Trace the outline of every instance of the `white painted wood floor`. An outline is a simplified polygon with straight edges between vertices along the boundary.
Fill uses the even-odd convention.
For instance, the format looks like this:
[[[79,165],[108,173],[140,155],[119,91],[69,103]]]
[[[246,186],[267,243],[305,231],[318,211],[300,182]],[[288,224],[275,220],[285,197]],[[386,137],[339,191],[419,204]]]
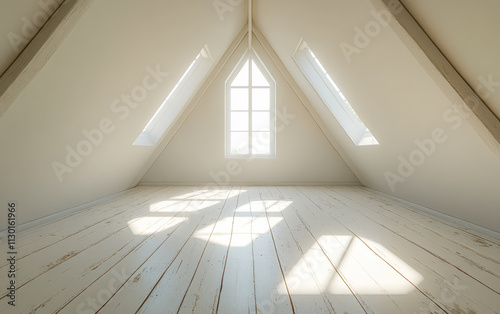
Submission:
[[[194,187],[140,187],[129,191],[122,197],[78,212],[59,220],[18,234],[18,278],[17,305],[15,309],[7,305],[6,290],[1,291],[0,313],[256,313],[498,313],[500,309],[500,241],[414,209],[361,187],[237,187],[215,190],[204,190]],[[2,284],[7,282],[6,260],[2,259],[0,273]]]

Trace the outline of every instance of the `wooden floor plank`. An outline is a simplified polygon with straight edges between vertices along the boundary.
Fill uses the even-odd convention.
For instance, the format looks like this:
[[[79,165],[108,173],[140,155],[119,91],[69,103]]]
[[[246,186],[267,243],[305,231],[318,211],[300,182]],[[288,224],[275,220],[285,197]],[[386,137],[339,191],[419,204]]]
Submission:
[[[28,235],[21,233],[19,234],[20,244],[18,248],[19,253],[18,260],[21,260],[27,256],[46,248],[90,228],[94,225],[108,221],[114,220],[123,214],[133,210],[150,199],[152,195],[161,195],[161,189],[149,189],[138,195],[136,194],[129,197],[117,200],[111,203],[96,207],[89,212],[76,214],[54,222],[50,224],[50,228],[44,228],[40,230],[41,232]]]
[[[434,304],[447,311],[453,311],[462,310],[466,312],[470,310],[480,313],[495,313],[496,309],[500,307],[500,301],[497,294],[483,286],[468,276],[458,271],[453,267],[396,234],[377,224],[352,209],[362,209],[358,204],[345,198],[340,202],[316,188],[304,187],[300,189],[324,211],[354,233],[364,243],[380,256],[386,260],[397,270],[407,278],[422,275],[422,282],[412,282],[431,299]],[[443,298],[443,291],[450,291],[456,297],[450,298]],[[404,261],[397,257],[405,257]]]
[[[132,198],[140,196],[141,194],[148,193],[153,190],[158,190],[165,187],[156,187],[138,187],[127,190],[123,192],[118,196],[114,197],[110,199],[92,206],[87,207],[63,217],[52,220],[36,226],[30,228],[19,233],[23,235],[23,239],[22,242],[29,242],[30,236],[35,235],[40,238],[44,231],[48,231],[46,227],[48,225],[55,226],[58,222],[71,219],[76,216],[83,217],[86,213],[94,211],[104,210],[115,204],[119,203],[124,204],[128,203]],[[21,247],[25,243],[20,243]]]
[[[389,221],[396,222],[391,225],[390,231],[397,233],[403,237],[419,246],[435,256],[452,265],[461,271],[469,275],[496,292],[500,293],[500,247],[497,251],[498,262],[484,257],[468,247],[461,246],[455,241],[449,238],[443,236],[438,232],[433,231],[440,228],[437,225],[432,228],[415,222],[412,216],[406,215],[398,210],[388,210],[385,205],[375,206],[370,202],[363,198],[359,198],[359,193],[348,188],[337,188],[332,191],[348,198],[353,201],[364,206],[367,210],[364,211],[367,217],[383,226]],[[494,256],[494,252],[490,252],[491,256]]]
[[[228,250],[232,236],[234,216],[235,211],[238,205],[241,188],[234,186],[232,192],[229,196],[219,219],[215,222],[213,231],[208,238],[208,242],[199,264],[187,290],[179,307],[179,312],[184,313],[216,313],[222,284],[224,266],[226,263]],[[203,231],[195,235],[203,238],[207,236]]]
[[[279,200],[275,200],[266,188],[259,188],[259,194],[266,208],[266,214],[270,227],[270,231],[275,243],[277,253],[280,258],[285,277],[286,284],[296,312],[301,313],[311,312],[318,313],[335,313],[332,305],[324,294],[313,271],[310,266],[305,260],[302,251],[295,241],[292,232],[285,223],[280,212]],[[286,293],[286,290],[282,287],[282,294]],[[305,265],[302,267],[296,267],[299,265]]]
[[[168,269],[166,269],[136,313],[159,313],[161,312],[174,313],[178,311],[182,304],[199,267],[206,249],[209,246],[211,237],[215,230],[218,220],[222,217],[227,217],[228,213],[231,213],[236,204],[238,192],[232,189],[226,201],[221,203],[222,206],[216,206],[214,210],[208,212],[204,221],[196,231]],[[196,300],[196,296],[193,300],[190,298],[186,301],[190,304]],[[215,300],[212,298],[208,298],[208,303]]]
[[[218,201],[210,201],[210,196],[205,200],[191,200],[188,206],[183,212],[183,220],[176,230],[169,231],[168,234],[162,235],[140,247],[113,266],[111,271],[109,271],[64,307],[62,313],[73,313],[80,307],[92,307],[88,302],[89,297],[96,297],[100,291],[106,291],[113,292],[100,298],[97,310],[104,313],[111,312],[124,313],[138,308],[160,278],[161,274],[165,271],[182,249],[195,230],[200,227],[200,223],[205,217],[207,212],[202,209],[214,206],[213,211],[220,211],[221,206],[217,207]],[[119,284],[107,289],[111,281],[120,278]],[[118,278],[117,273],[127,273]]]
[[[264,203],[261,199],[257,187],[249,187],[247,190],[249,196],[252,221],[253,252],[254,278],[256,306],[258,313],[274,313],[285,314],[294,312],[293,304],[289,294],[280,260],[270,231],[271,228],[266,215],[266,208]]]
[[[70,234],[77,233],[87,227],[81,222],[86,218],[102,211],[117,210],[130,203],[133,199],[152,193],[165,187],[155,187],[151,189],[137,188],[129,190],[122,196],[76,212],[68,216],[22,231],[17,233],[17,245],[18,251],[17,260],[19,261],[33,253],[41,250],[53,244],[63,240]],[[0,275],[4,274],[7,264],[6,259],[0,260]],[[61,229],[66,229],[67,233],[63,233]]]
[[[121,210],[124,205],[131,204],[137,200],[147,200],[151,194],[164,189],[164,187],[154,187],[146,189],[140,188],[136,191],[135,189],[131,191],[126,195],[122,197],[78,211],[69,216],[50,222],[50,228],[46,228],[47,224],[24,231],[20,233],[20,241],[18,247],[24,251],[29,252],[26,246],[34,243],[37,248],[41,247],[42,243],[35,243],[38,241],[56,241],[65,238],[66,234],[62,233],[63,230],[74,232],[76,227],[84,228],[89,225],[98,214],[100,215],[109,212],[113,213],[117,210]]]
[[[84,288],[102,274],[108,270],[110,266],[129,254],[142,243],[161,231],[176,216],[170,216],[166,217],[160,217],[154,220],[142,219],[138,219],[130,224],[123,222],[131,228],[125,229],[104,240],[97,245],[92,246],[83,254],[79,254],[65,260],[61,263],[33,279],[27,284],[20,286],[17,292],[22,299],[25,296],[30,296],[31,306],[25,309],[26,303],[20,304],[19,309],[28,312],[38,309],[48,310],[48,307],[57,309],[60,304],[64,304],[83,288]],[[178,212],[184,208],[186,204],[178,203],[173,212]],[[50,286],[52,289],[43,289]],[[87,258],[90,256],[94,258]]]
[[[44,273],[56,267],[62,263],[80,254],[85,254],[86,250],[118,233],[129,230],[130,226],[129,222],[138,219],[146,220],[146,217],[155,217],[155,213],[151,211],[150,205],[173,196],[176,192],[182,189],[174,188],[162,191],[160,194],[153,194],[151,199],[143,202],[140,207],[135,204],[124,206],[125,210],[119,215],[114,216],[116,219],[105,220],[84,229],[80,232],[69,235],[61,241],[47,247],[43,250],[39,250],[32,254],[33,255],[30,259],[23,258],[18,259],[17,264],[18,271],[23,273],[22,280],[18,280],[18,288],[22,288],[25,283],[33,280]],[[0,274],[0,275],[7,276],[6,272]],[[176,205],[173,202],[168,205]]]
[[[218,188],[178,187],[139,187],[125,192],[121,196],[53,221],[19,233],[20,248],[17,263],[17,305],[15,309],[7,305],[6,291],[0,292],[0,313],[9,313],[253,313],[497,313],[500,306],[500,246],[497,239],[423,211],[363,187],[248,187]],[[6,260],[1,260],[0,279],[6,283]]]
[[[233,223],[227,256],[221,284],[221,291],[218,298],[216,313],[256,313],[254,275],[253,252],[252,223],[252,219],[250,205],[250,200],[248,192],[248,188],[242,187],[239,194],[237,207],[234,212],[233,219]]]
[[[402,208],[408,211],[408,214],[410,214],[422,217],[429,222],[432,221],[437,224],[441,225],[440,230],[445,230],[450,231],[456,235],[455,231],[459,230],[459,238],[468,238],[473,240],[471,246],[477,248],[489,247],[490,243],[500,246],[500,236],[497,232],[495,237],[490,233],[481,232],[478,228],[473,228],[464,224],[461,224],[457,221],[452,221],[440,216],[435,215],[428,211],[421,211],[419,208],[408,203],[380,192],[364,187],[355,187],[360,191],[371,196],[375,199],[382,199],[383,203],[386,200],[394,205]]]
[[[204,200],[198,195],[191,200],[192,208],[189,210],[193,212],[188,218],[181,229],[177,231],[166,241],[161,243],[158,249],[137,267],[136,265],[128,266],[132,273],[114,295],[99,311],[101,313],[114,313],[135,312],[145,301],[163,276],[168,276],[171,271],[177,272],[181,271],[179,266],[183,264],[181,253],[186,254],[185,247],[194,249],[187,244],[193,242],[191,239],[194,232],[199,229],[204,228],[216,220],[222,209],[222,204],[217,200],[212,200],[213,196],[221,197],[220,195],[228,193],[206,192]],[[125,263],[134,263],[133,258]],[[195,254],[196,250],[191,253]]]
[[[316,284],[321,288],[323,298],[327,301],[335,313],[373,313],[372,308],[368,305],[363,303],[359,296],[355,296],[352,290],[345,281],[343,275],[339,273],[334,264],[325,253],[317,241],[321,237],[315,238],[307,227],[296,214],[298,207],[296,203],[296,195],[286,199],[281,193],[282,189],[279,190],[270,186],[269,191],[273,199],[277,200],[278,213],[283,217],[283,221],[291,232],[297,246],[301,252],[304,263],[298,264],[293,268],[301,269],[310,268],[316,280]],[[338,294],[330,293],[330,285],[333,278],[339,278],[340,275],[342,278],[337,284],[342,292]],[[379,301],[382,303],[385,296],[382,296]],[[387,305],[385,310],[392,310]],[[362,280],[370,279],[369,277]]]
[[[356,235],[321,210],[309,199],[297,194],[297,190],[293,191],[292,188],[279,188],[286,198],[292,200],[297,208],[292,207],[299,218],[318,241],[319,246],[339,272],[339,277],[334,277],[329,287],[330,293],[343,295],[354,292],[367,311],[377,313],[384,313],[411,312],[427,304],[430,300],[414,287],[411,282],[402,276],[382,260],[373,252],[357,239]],[[348,283],[350,290],[339,284],[343,279]],[[399,295],[395,298],[392,294]]]
[[[469,228],[453,223],[449,221],[445,221],[437,216],[425,213],[409,206],[374,193],[364,188],[348,187],[341,187],[342,191],[351,190],[357,195],[356,199],[362,202],[371,208],[381,208],[387,211],[392,212],[402,217],[406,217],[415,223],[419,224],[430,232],[438,234],[450,241],[457,243],[460,247],[464,247],[470,250],[477,252],[477,255],[490,260],[500,266],[500,239],[495,239],[486,235],[477,233]],[[358,193],[360,191],[363,193]]]

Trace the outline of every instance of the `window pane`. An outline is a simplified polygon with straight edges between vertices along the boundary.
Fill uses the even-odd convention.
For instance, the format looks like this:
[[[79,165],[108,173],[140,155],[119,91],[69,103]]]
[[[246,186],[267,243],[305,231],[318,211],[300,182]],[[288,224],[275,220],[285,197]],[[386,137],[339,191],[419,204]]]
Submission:
[[[231,84],[231,86],[249,86],[249,62],[247,59],[247,61],[243,67],[235,78]]]
[[[249,102],[249,93],[248,88],[231,88],[231,110],[248,110]]]
[[[252,86],[269,86],[269,84],[267,80],[266,79],[253,60],[252,61]]]
[[[249,131],[249,117],[248,112],[232,112],[231,115],[231,131]]]
[[[270,154],[270,132],[253,132],[252,135],[252,153],[255,154]]]
[[[301,40],[300,45],[302,51],[297,51],[293,57],[302,72],[330,110],[356,146],[363,145],[378,145],[377,141],[361,120],[339,87],[328,73],[319,60],[315,57],[313,52],[308,48],[306,43]]]
[[[270,113],[268,112],[253,112],[252,115],[252,131],[270,131]]]
[[[231,132],[231,154],[248,154],[249,152],[248,132]]]
[[[270,110],[270,89],[268,88],[255,88],[253,89],[252,90],[252,106],[253,110]]]

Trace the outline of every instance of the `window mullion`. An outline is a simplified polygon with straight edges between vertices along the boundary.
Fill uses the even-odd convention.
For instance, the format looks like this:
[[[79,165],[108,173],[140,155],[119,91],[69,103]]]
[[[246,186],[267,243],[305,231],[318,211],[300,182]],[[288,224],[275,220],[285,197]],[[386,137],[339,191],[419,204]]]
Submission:
[[[252,58],[250,55],[249,60],[249,110],[249,115],[248,113],[249,119],[249,130],[248,134],[249,138],[249,154],[252,155],[253,149],[252,136],[253,138],[252,132],[253,134],[252,125],[252,114],[253,112],[252,103]]]

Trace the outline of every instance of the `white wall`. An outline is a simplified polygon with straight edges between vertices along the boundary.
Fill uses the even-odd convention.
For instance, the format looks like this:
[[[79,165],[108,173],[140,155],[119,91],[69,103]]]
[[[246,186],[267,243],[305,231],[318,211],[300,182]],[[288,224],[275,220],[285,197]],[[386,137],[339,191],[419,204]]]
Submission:
[[[175,136],[144,177],[141,184],[190,184],[194,183],[239,184],[360,184],[357,179],[328,141],[291,88],[254,37],[253,46],[276,81],[276,110],[296,117],[288,121],[277,119],[277,127],[282,130],[277,133],[276,158],[267,159],[228,159],[224,158],[225,102],[225,82],[247,47],[247,40],[243,42],[218,75],[210,88],[188,117]],[[235,171],[227,171],[228,165],[230,170],[234,167]]]
[[[337,0],[327,2],[323,1],[276,0],[272,1],[257,1],[255,9],[256,23],[327,124],[330,132],[335,135],[340,145],[355,165],[353,171],[364,185],[496,231],[500,231],[500,195],[497,188],[500,184],[500,160],[483,142],[466,120],[459,123],[459,115],[449,111],[453,108],[453,101],[446,96],[422,67],[411,52],[411,47],[406,46],[391,28],[379,23],[379,31],[369,37],[349,63],[340,46],[343,42],[355,46],[356,28],[363,29],[377,21],[370,12],[377,11],[370,0],[343,1]],[[332,116],[290,57],[302,36],[343,91],[351,104],[380,143],[379,146],[355,147],[338,123]],[[435,129],[442,129],[446,138],[445,142],[436,144],[435,150],[423,160],[403,182],[396,183],[393,191],[383,174],[389,172],[399,175],[399,157],[407,159],[419,149],[414,141],[428,139]]]
[[[203,46],[207,44],[216,63],[245,24],[245,8],[242,4],[225,13],[221,20],[211,2],[203,0],[181,1],[172,1],[99,0],[95,1],[47,64],[32,81],[11,107],[0,119],[0,145],[2,151],[0,166],[0,199],[4,205],[8,200],[17,200],[19,213],[18,224],[26,222],[130,188],[144,165],[154,151],[154,147],[136,147],[131,145],[146,124]],[[67,153],[65,147],[69,146],[75,149],[85,138],[81,131],[95,129],[102,119],[110,119],[115,128],[110,134],[106,134],[101,143],[92,147],[92,153],[69,173],[64,173],[60,183],[51,165],[55,161],[64,164]],[[130,94],[136,86],[142,85],[149,65],[153,70],[157,65],[170,74],[156,88],[149,92],[146,99],[123,120],[119,118],[122,114],[111,111],[111,104],[123,94]],[[6,228],[6,219],[0,219],[0,229]]]
[[[500,63],[498,59],[500,52],[500,41],[498,33],[500,26],[498,15],[500,11],[500,0],[477,0],[473,1],[465,0],[422,0],[416,1],[402,0],[403,3],[424,30],[463,77],[495,114],[500,118]]]

